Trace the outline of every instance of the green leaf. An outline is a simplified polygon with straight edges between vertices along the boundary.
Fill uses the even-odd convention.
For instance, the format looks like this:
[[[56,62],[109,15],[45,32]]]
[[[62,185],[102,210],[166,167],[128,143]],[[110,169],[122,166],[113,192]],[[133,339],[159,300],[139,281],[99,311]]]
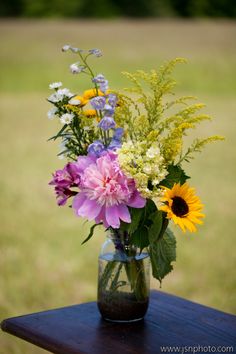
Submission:
[[[139,228],[132,234],[131,239],[131,243],[136,246],[140,248],[141,252],[146,246],[147,248],[149,244],[148,231],[148,230],[146,226],[143,226]]]
[[[157,208],[155,204],[152,200],[148,199],[147,200],[146,204],[144,208],[129,208],[129,209],[131,216],[131,223],[129,223],[121,222],[121,227],[120,225],[121,230],[126,231],[131,235],[139,228],[144,226],[148,226],[150,225],[149,216],[157,210]]]
[[[173,269],[172,262],[176,261],[176,240],[174,234],[168,227],[162,238],[155,243],[151,243],[149,251],[150,251],[150,255],[152,266],[152,272],[153,276],[161,282],[164,277]]]
[[[97,226],[101,225],[103,223],[97,223],[99,224],[94,224],[90,229],[90,231],[88,237],[80,244],[83,245],[84,244],[93,236],[94,230]]]
[[[148,216],[156,211],[157,209],[156,205],[153,200],[149,199],[148,198],[145,206],[145,210],[146,216]]]
[[[144,208],[131,208],[130,211],[131,216],[131,220],[132,220],[130,224],[129,231],[130,234],[134,233],[138,228],[141,220],[142,220],[144,212]]]
[[[163,219],[163,215],[162,211],[157,210],[149,216],[149,220],[153,221],[152,222],[151,226],[149,227],[148,234],[150,244],[156,243],[159,237],[160,232],[162,228]]]
[[[67,127],[67,124],[64,124],[60,131],[54,136],[48,139],[48,141],[52,140],[56,140],[59,136],[60,137],[63,132]]]
[[[185,183],[186,180],[190,178],[190,177],[186,175],[182,168],[178,165],[169,165],[168,168],[168,172],[169,172],[165,179],[161,182],[161,185],[171,189],[175,183],[180,183],[181,185]]]

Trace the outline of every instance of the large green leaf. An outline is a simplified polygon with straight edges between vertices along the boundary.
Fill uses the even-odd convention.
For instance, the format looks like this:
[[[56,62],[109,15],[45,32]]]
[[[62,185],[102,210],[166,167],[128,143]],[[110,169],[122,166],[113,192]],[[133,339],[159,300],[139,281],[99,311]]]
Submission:
[[[131,220],[132,220],[129,227],[129,233],[131,234],[135,232],[138,229],[141,222],[143,218],[144,212],[144,208],[130,208]]]
[[[120,230],[127,231],[131,236],[138,229],[143,227],[144,226],[149,226],[151,223],[149,219],[150,215],[155,212],[157,208],[155,204],[152,200],[148,199],[147,198],[146,204],[144,208],[129,208],[129,209],[131,216],[131,223],[129,223],[121,222]]]
[[[168,172],[169,172],[165,179],[161,182],[161,185],[171,189],[175,183],[180,183],[181,185],[185,183],[186,180],[190,178],[191,177],[187,176],[181,167],[177,165],[169,165],[168,168]]]
[[[136,246],[140,248],[140,252],[146,247],[150,246],[149,245],[148,228],[145,226],[143,226],[139,228],[132,234],[131,239],[131,243]]]
[[[176,261],[176,240],[174,234],[168,227],[162,238],[161,238],[156,242],[152,242],[150,245],[150,255],[152,266],[152,272],[153,276],[161,282],[164,277],[173,269],[172,262]]]
[[[149,220],[153,221],[152,222],[151,227],[150,225],[148,235],[150,244],[156,243],[158,240],[160,232],[162,228],[163,220],[163,215],[162,211],[157,210],[149,216]]]
[[[149,219],[149,216],[154,213],[157,209],[156,205],[153,200],[149,199],[148,198],[145,206],[145,218],[148,219]]]

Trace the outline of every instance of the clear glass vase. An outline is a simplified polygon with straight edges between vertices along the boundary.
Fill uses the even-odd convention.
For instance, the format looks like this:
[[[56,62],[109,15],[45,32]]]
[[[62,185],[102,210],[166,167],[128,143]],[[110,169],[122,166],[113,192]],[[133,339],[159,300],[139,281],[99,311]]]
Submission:
[[[148,308],[150,287],[150,261],[149,254],[144,251],[140,252],[136,247],[130,245],[128,234],[119,230],[107,230],[107,241],[103,244],[99,260],[98,283],[98,295],[97,302],[100,313],[105,320],[116,322],[130,322],[142,320],[145,315]]]

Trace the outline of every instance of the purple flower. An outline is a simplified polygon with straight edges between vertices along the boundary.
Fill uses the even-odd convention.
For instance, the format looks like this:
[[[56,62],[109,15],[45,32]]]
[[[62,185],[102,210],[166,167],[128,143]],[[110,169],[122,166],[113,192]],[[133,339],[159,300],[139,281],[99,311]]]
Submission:
[[[89,145],[88,150],[88,155],[93,156],[99,157],[105,150],[105,148],[103,144],[100,140],[96,140],[98,141],[95,141],[91,144]]]
[[[97,76],[92,79],[92,82],[99,84],[103,83],[105,80],[105,78],[103,74],[98,74]]]
[[[121,148],[121,142],[118,140],[112,139],[108,147],[108,150],[115,150],[119,148]]]
[[[100,84],[100,90],[104,93],[107,91],[109,86],[108,85],[108,80],[105,80],[104,82]]]
[[[56,186],[55,189],[56,194],[58,201],[59,202],[57,202],[59,206],[64,206],[69,198],[76,195],[78,193],[74,191],[72,191],[68,188],[60,187],[61,186]]]
[[[108,116],[106,116],[99,122],[98,127],[99,127],[103,130],[106,131],[115,127],[116,124],[113,118]]]
[[[104,107],[105,115],[110,115],[110,116],[114,114],[115,110],[114,109],[111,105],[107,104],[106,103]]]
[[[108,104],[114,108],[116,105],[118,100],[116,95],[114,94],[109,94],[108,97]]]
[[[90,48],[89,53],[95,55],[97,57],[101,57],[102,55],[102,53],[100,49],[98,49],[94,48],[96,49],[91,49]]]
[[[81,182],[80,171],[78,168],[77,163],[69,163],[61,170],[57,170],[53,175],[53,179],[49,183],[49,185],[53,185],[55,186],[55,190],[58,200],[58,205],[65,205],[66,202],[68,198],[76,194],[77,194],[77,192],[71,191],[70,188],[72,187],[79,186],[80,182]]]
[[[116,149],[121,147],[121,141],[123,134],[124,131],[123,128],[116,128],[114,131],[114,133],[111,141],[108,148],[112,150],[116,150]]]
[[[122,128],[116,128],[114,131],[113,139],[120,140],[121,140],[124,133],[124,129]]]
[[[92,83],[93,82],[99,85],[101,91],[104,93],[107,91],[108,87],[108,82],[105,78],[104,75],[100,74],[99,74],[97,76],[92,79]]]
[[[102,96],[99,96],[92,98],[90,101],[91,104],[94,109],[98,110],[102,110],[104,107],[106,102],[106,98]]]

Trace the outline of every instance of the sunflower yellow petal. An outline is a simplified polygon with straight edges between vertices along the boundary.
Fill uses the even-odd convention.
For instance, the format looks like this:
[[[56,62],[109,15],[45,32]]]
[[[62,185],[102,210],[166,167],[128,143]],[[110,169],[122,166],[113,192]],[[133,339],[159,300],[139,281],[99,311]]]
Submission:
[[[195,195],[195,189],[190,187],[186,182],[182,186],[178,183],[173,185],[172,189],[165,188],[164,195],[160,200],[166,204],[160,208],[161,210],[167,213],[167,218],[172,219],[174,223],[180,227],[183,232],[185,232],[187,228],[191,232],[196,232],[196,224],[201,224],[203,223],[201,219],[205,216],[202,212],[203,205],[200,200],[198,196]]]

